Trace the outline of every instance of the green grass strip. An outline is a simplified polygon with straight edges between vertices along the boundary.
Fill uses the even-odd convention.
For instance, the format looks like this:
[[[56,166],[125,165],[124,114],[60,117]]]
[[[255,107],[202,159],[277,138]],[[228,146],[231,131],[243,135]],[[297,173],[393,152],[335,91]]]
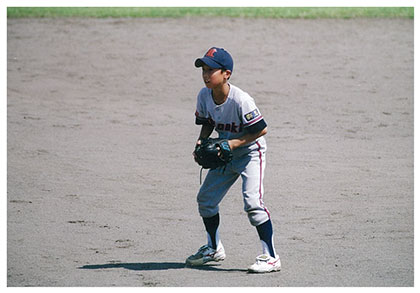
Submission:
[[[333,18],[338,19],[363,18],[414,18],[414,7],[332,7],[330,8],[318,7],[215,7],[8,7],[7,12],[8,18],[61,18],[65,17],[70,18],[74,17],[83,18],[138,18],[145,17],[149,18],[162,17],[178,18],[183,17],[213,17],[217,16],[226,17],[259,18],[280,18],[303,19]]]

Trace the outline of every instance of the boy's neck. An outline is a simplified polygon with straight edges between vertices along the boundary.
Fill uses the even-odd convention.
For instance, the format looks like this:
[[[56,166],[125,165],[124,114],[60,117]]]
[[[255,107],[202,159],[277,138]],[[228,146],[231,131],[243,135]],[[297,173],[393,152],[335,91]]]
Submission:
[[[224,83],[220,88],[215,88],[212,90],[212,94],[213,100],[217,105],[223,104],[227,99],[230,90],[230,86],[228,83]]]

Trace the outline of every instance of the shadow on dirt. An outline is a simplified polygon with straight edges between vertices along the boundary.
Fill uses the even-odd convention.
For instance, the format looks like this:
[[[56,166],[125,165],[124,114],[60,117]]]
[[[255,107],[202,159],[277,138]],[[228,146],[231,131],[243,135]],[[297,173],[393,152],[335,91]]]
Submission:
[[[177,262],[148,262],[144,263],[110,263],[106,264],[86,265],[78,268],[81,269],[89,269],[94,270],[99,269],[103,269],[122,268],[130,270],[144,271],[148,271],[178,269],[185,269],[183,268],[191,269],[211,271],[240,272],[246,272],[246,269],[227,269],[219,268],[220,264],[212,265],[206,265],[195,267],[190,267],[185,265],[185,263]]]

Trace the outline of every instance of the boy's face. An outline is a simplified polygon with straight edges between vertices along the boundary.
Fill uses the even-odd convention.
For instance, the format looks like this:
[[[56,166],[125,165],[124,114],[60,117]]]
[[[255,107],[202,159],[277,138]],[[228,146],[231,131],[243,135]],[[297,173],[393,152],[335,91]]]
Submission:
[[[222,85],[227,81],[231,74],[230,70],[221,71],[223,70],[221,69],[215,69],[210,67],[206,65],[202,65],[202,74],[203,80],[207,88],[211,88],[212,89],[218,87]]]

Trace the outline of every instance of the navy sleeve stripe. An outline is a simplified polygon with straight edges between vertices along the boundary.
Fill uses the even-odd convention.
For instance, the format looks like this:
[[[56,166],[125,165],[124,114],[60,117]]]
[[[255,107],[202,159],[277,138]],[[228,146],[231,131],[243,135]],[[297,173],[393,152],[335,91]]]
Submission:
[[[196,117],[195,124],[197,125],[201,125],[210,124],[209,120],[205,118]]]
[[[259,132],[265,128],[267,127],[267,125],[263,118],[262,120],[250,126],[245,128],[248,133],[255,133]]]

